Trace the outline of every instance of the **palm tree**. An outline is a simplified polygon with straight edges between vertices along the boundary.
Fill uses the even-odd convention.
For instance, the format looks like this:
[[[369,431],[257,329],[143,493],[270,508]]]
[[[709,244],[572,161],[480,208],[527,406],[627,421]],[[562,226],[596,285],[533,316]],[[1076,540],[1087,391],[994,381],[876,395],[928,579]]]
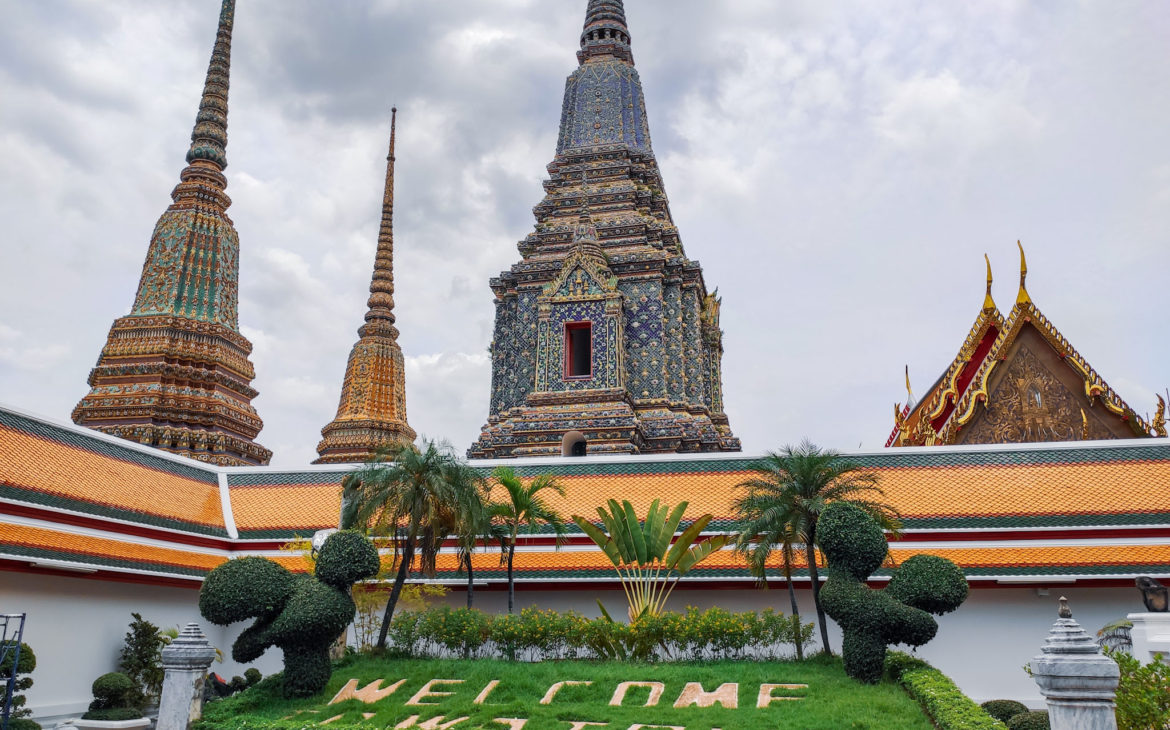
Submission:
[[[346,476],[343,482],[342,527],[363,529],[372,534],[391,536],[399,569],[384,613],[376,647],[384,649],[390,623],[404,584],[417,556],[420,570],[426,575],[434,575],[437,556],[444,539],[456,522],[456,517],[467,505],[480,480],[478,474],[457,457],[448,444],[425,440],[421,449],[405,442],[388,446],[358,470]]]
[[[790,600],[795,645],[798,660],[803,660],[803,645],[800,628],[800,614],[792,579],[793,569],[793,547],[799,540],[787,519],[776,519],[776,515],[768,509],[769,499],[750,492],[737,498],[733,505],[733,511],[738,517],[734,530],[737,534],[735,550],[746,558],[751,574],[756,576],[762,588],[767,588],[766,564],[775,548],[780,549],[782,559],[781,568],[786,584]]]
[[[467,498],[460,508],[460,513],[452,530],[458,547],[458,560],[460,567],[466,569],[467,577],[467,608],[473,607],[474,597],[474,576],[472,562],[473,553],[482,540],[486,544],[490,540],[495,542],[500,546],[502,554],[506,539],[506,532],[504,526],[492,522],[486,491],[482,486],[482,477],[478,486],[466,496]]]
[[[749,548],[759,553],[767,543],[769,550],[783,545],[785,536],[804,543],[817,617],[824,651],[831,654],[825,616],[820,600],[820,584],[815,552],[817,521],[826,504],[836,501],[850,501],[872,515],[884,529],[896,534],[901,527],[897,510],[890,505],[870,499],[872,495],[884,495],[877,485],[878,477],[845,459],[835,450],[823,450],[805,439],[797,447],[787,446],[752,464],[757,476],[737,485],[747,489],[747,494],[735,503],[744,527],[742,540],[757,539],[757,547]],[[761,567],[767,556],[765,552],[755,559]],[[790,585],[791,559],[786,555],[788,576]]]
[[[566,491],[551,474],[542,474],[531,479],[526,486],[510,467],[499,467],[491,474],[495,482],[505,489],[505,500],[489,504],[489,510],[492,520],[504,526],[506,533],[506,548],[501,560],[507,564],[508,594],[508,612],[512,613],[514,609],[514,585],[513,564],[517,538],[522,529],[529,533],[537,532],[542,523],[550,526],[554,533],[558,551],[566,535],[565,519],[548,505],[540,492],[550,490],[563,497]]]

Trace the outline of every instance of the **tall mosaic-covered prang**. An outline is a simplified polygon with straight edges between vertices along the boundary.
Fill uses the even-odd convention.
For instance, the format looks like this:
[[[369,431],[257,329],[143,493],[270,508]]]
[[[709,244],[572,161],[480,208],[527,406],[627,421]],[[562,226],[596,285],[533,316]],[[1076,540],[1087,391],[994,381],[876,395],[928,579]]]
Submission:
[[[719,325],[720,298],[707,290],[699,263],[687,258],[673,220],[651,144],[643,94],[621,0],[590,0],[578,53],[579,68],[566,81],[556,156],[549,166],[544,199],[535,207],[536,229],[517,245],[523,260],[491,281],[497,309],[491,351],[493,370],[488,421],[468,455],[485,458],[622,453],[737,451],[741,448],[724,414],[721,379],[722,337]]]
[[[256,373],[248,357],[253,347],[238,329],[238,295],[239,239],[226,210],[232,204],[225,191],[228,97],[231,41],[235,0],[223,0],[217,34],[183,172],[172,194],[173,203],[159,219],[152,236],[132,311],[114,322],[97,363],[89,377],[90,390],[71,414],[77,424],[206,462],[224,465],[267,464],[272,453],[253,441],[263,425],[250,401],[258,394],[250,384]]]
[[[314,463],[352,463],[365,461],[381,447],[397,442],[413,442],[416,434],[406,421],[404,366],[403,353],[397,341],[399,332],[395,326],[393,266],[393,219],[396,109],[392,109],[392,121],[379,235],[364,324],[358,329],[359,337],[349,356],[336,418],[322,429],[323,438],[317,448],[319,457]]]

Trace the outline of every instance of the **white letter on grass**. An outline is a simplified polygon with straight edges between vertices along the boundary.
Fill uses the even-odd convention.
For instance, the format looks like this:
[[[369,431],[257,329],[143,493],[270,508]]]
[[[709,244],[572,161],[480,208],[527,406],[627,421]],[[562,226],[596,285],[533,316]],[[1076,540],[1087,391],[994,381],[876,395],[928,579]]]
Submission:
[[[432,686],[443,684],[459,684],[465,682],[463,680],[437,679],[432,679],[425,684],[420,690],[404,704],[409,706],[437,705],[440,703],[430,702],[423,702],[420,700],[430,697],[437,697],[450,696],[454,694],[453,692],[437,692],[431,691]]]
[[[540,701],[541,706],[550,704],[557,693],[565,686],[587,686],[592,684],[592,681],[561,681],[553,684]]]
[[[622,682],[617,687],[609,703],[610,706],[621,706],[628,689],[632,687],[650,687],[650,694],[644,706],[656,706],[664,690],[664,684],[661,682]]]

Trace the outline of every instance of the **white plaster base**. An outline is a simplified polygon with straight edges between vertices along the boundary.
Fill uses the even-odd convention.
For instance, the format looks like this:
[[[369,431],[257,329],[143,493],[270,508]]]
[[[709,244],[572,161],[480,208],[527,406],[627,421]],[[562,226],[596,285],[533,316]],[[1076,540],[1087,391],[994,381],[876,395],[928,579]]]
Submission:
[[[104,721],[79,719],[72,721],[69,725],[80,730],[136,730],[150,727],[151,721],[147,718],[134,719],[119,721]]]
[[[1154,661],[1154,653],[1161,653],[1163,663],[1170,663],[1170,611],[1160,613],[1136,613],[1130,614],[1126,617],[1133,623],[1131,634],[1133,644],[1132,651],[1134,657],[1139,659],[1144,665]]]

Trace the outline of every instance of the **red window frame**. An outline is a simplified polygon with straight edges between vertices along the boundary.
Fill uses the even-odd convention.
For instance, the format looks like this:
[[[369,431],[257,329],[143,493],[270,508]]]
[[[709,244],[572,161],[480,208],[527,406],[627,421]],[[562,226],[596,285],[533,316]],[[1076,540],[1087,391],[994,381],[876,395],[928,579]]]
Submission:
[[[592,321],[583,321],[579,322],[564,322],[563,350],[564,348],[563,379],[576,381],[592,379],[593,375],[592,344]],[[570,332],[575,330],[586,330],[588,334],[589,354],[589,374],[571,374],[572,355],[570,344]]]

